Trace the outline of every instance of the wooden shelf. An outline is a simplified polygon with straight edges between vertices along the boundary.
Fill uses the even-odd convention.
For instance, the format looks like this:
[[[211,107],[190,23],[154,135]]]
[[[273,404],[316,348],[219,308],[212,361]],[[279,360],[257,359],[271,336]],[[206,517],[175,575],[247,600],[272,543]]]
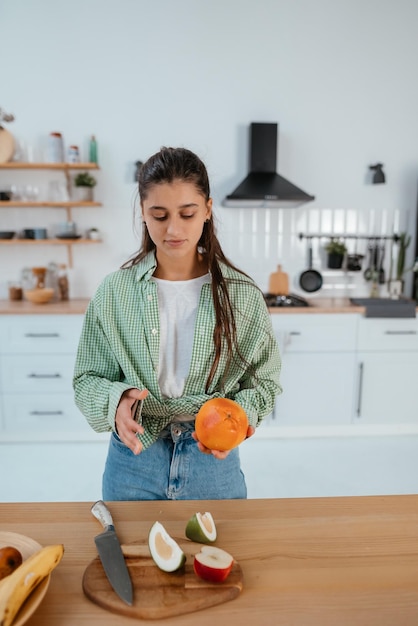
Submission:
[[[98,164],[94,163],[39,163],[11,161],[0,164],[0,169],[31,169],[60,170],[67,171],[84,169],[82,170],[96,170],[100,169]]]
[[[65,176],[69,196],[71,195],[72,179],[70,175],[72,171],[87,170],[100,170],[98,163],[67,163],[25,162],[11,161],[4,163],[0,163],[0,170],[50,170],[61,171]],[[103,206],[100,202],[88,201],[70,201],[60,202],[38,201],[12,201],[0,201],[0,209],[11,208],[62,208],[66,210],[67,216],[67,221],[72,222],[72,208],[90,208]],[[15,238],[8,240],[0,239],[0,246],[36,246],[55,245],[66,246],[67,250],[69,267],[73,267],[72,248],[73,245],[84,244],[97,244],[102,242],[99,240],[93,240],[85,238],[73,239],[52,238],[36,240]]]
[[[16,239],[4,240],[0,240],[0,246],[21,246],[19,245],[31,246],[58,245],[67,247],[68,265],[71,269],[73,266],[72,246],[80,244],[86,245],[103,243],[101,240],[94,240],[85,238],[73,239],[65,239],[55,238],[34,240],[28,239]]]
[[[9,208],[13,207],[24,208],[58,208],[93,207],[98,207],[103,205],[98,202],[88,202],[68,201],[64,202],[34,201],[0,201],[0,208]]]
[[[63,245],[86,244],[93,244],[102,243],[101,240],[96,240],[85,238],[72,239],[60,238],[34,239],[24,239],[15,238],[11,239],[0,239],[0,245]]]

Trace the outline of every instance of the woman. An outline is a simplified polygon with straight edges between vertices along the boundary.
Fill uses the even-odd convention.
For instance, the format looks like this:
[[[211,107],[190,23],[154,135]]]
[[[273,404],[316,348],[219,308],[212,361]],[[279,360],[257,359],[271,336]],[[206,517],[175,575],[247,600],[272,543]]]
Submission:
[[[143,228],[142,247],[137,255],[104,279],[89,305],[85,318],[75,367],[74,382],[76,403],[96,432],[112,431],[103,479],[103,500],[205,499],[246,498],[246,487],[237,449],[227,452],[206,449],[197,439],[194,430],[194,418],[204,402],[213,397],[230,397],[243,407],[249,418],[248,437],[272,408],[279,392],[280,357],[263,295],[251,279],[232,265],[225,257],[215,233],[208,177],[204,163],[193,153],[183,148],[163,148],[141,167],[138,177]]]

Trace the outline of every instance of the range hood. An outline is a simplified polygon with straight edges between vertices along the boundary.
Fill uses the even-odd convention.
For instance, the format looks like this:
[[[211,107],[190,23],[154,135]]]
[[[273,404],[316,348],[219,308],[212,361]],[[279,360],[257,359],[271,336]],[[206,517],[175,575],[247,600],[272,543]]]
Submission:
[[[277,158],[278,123],[250,123],[250,163],[249,174],[233,192],[225,198],[222,204],[227,207],[255,207],[283,208],[295,207],[315,199],[315,197],[308,194],[281,176],[276,172]]]

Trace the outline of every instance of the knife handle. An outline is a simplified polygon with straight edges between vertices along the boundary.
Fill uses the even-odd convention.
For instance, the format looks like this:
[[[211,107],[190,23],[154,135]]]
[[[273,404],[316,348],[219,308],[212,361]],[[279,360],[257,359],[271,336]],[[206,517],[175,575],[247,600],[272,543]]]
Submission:
[[[102,525],[106,529],[110,528],[114,529],[113,520],[110,512],[106,505],[102,500],[98,500],[91,508],[91,511],[94,516]]]

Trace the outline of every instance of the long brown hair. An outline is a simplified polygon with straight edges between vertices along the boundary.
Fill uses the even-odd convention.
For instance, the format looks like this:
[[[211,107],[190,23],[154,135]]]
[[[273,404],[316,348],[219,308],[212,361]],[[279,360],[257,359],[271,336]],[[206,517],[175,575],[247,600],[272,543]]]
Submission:
[[[206,383],[206,392],[212,383],[221,355],[223,346],[226,345],[227,355],[227,365],[222,377],[224,379],[236,354],[244,365],[248,365],[238,349],[236,326],[234,311],[229,297],[228,284],[233,279],[225,279],[220,268],[220,262],[239,272],[244,280],[250,277],[233,265],[226,257],[217,238],[213,216],[204,223],[203,230],[198,245],[207,260],[208,268],[212,278],[211,284],[216,320],[213,336],[215,355]],[[188,149],[180,148],[162,147],[160,151],[149,158],[140,168],[138,174],[138,189],[141,202],[146,198],[150,188],[157,184],[170,183],[174,180],[192,182],[207,202],[210,197],[210,186],[206,167],[199,157]],[[156,246],[149,235],[148,230],[144,225],[142,232],[142,240],[139,252],[122,265],[122,269],[130,267],[138,263],[149,253],[155,250]]]

